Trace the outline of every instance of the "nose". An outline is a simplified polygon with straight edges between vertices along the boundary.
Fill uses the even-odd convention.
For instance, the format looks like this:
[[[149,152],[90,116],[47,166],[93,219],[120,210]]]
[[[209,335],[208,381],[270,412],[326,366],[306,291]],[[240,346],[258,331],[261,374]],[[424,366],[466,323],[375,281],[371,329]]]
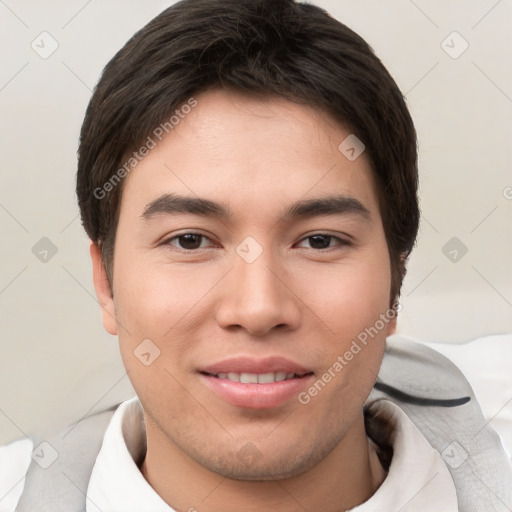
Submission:
[[[231,329],[243,329],[254,336],[265,336],[275,328],[285,331],[297,329],[301,321],[301,300],[294,292],[293,277],[292,273],[285,270],[282,262],[269,250],[263,250],[259,256],[253,261],[242,253],[235,252],[233,256],[233,267],[223,281],[216,312],[216,318],[219,325],[224,328]]]

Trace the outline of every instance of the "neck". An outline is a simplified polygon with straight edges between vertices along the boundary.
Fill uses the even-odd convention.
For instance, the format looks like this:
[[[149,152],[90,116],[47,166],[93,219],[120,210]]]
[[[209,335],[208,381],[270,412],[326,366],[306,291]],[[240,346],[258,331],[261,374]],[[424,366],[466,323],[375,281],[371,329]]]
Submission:
[[[368,500],[381,485],[387,475],[378,458],[375,445],[367,438],[362,414],[329,454],[319,463],[308,471],[290,478],[262,481],[243,481],[226,478],[203,467],[182,451],[146,418],[147,452],[141,467],[142,474],[163,500],[177,511],[224,512],[275,510],[282,512],[302,512],[306,510],[321,510],[331,512],[342,512]]]

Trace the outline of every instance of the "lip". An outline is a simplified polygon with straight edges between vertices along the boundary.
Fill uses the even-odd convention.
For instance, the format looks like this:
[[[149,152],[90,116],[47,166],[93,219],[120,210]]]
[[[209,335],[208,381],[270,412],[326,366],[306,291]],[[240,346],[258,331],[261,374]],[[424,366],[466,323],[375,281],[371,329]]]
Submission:
[[[248,357],[238,357],[226,359],[199,369],[200,372],[212,374],[225,373],[258,373],[280,372],[302,374],[308,373],[313,371],[297,363],[284,357],[273,356],[259,359]]]
[[[198,370],[201,381],[213,392],[228,403],[236,407],[252,409],[270,409],[280,406],[293,397],[298,395],[312,380],[314,373],[303,366],[288,359],[280,357],[269,357],[261,359],[256,359],[248,357],[238,357],[221,361],[207,366]],[[217,373],[262,373],[277,372],[294,373],[301,376],[286,380],[267,383],[257,383],[245,384],[213,376]]]

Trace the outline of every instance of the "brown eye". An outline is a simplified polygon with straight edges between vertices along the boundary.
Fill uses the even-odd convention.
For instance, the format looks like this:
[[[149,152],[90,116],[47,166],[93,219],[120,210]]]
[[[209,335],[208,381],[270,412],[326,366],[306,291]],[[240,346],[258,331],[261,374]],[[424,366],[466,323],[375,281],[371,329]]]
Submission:
[[[336,245],[341,246],[348,245],[348,242],[332,235],[324,234],[315,234],[305,238],[300,242],[309,241],[311,248],[319,250],[331,248]],[[333,246],[331,243],[332,240],[339,242]]]
[[[209,240],[206,236],[199,233],[185,233],[180,235],[175,236],[166,241],[165,244],[182,249],[187,251],[191,251],[206,247],[201,245],[202,240]],[[177,244],[175,242],[176,240]]]
[[[328,248],[330,245],[331,240],[333,237],[326,235],[315,235],[311,237],[308,239],[312,241],[311,246],[316,249],[321,249]]]
[[[181,248],[188,249],[190,250],[199,248],[201,245],[202,235],[192,234],[186,234],[178,237],[179,245],[180,243]]]

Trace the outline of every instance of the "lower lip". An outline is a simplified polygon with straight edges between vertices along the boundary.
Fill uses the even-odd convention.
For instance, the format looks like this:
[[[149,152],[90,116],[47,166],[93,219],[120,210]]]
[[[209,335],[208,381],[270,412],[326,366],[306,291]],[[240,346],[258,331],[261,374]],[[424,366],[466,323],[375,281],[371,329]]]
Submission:
[[[297,396],[304,387],[307,386],[313,376],[312,374],[301,377],[276,382],[260,384],[246,384],[203,374],[199,374],[203,381],[212,391],[229,403],[234,406],[255,409],[267,409],[276,407],[281,405],[294,396]]]

